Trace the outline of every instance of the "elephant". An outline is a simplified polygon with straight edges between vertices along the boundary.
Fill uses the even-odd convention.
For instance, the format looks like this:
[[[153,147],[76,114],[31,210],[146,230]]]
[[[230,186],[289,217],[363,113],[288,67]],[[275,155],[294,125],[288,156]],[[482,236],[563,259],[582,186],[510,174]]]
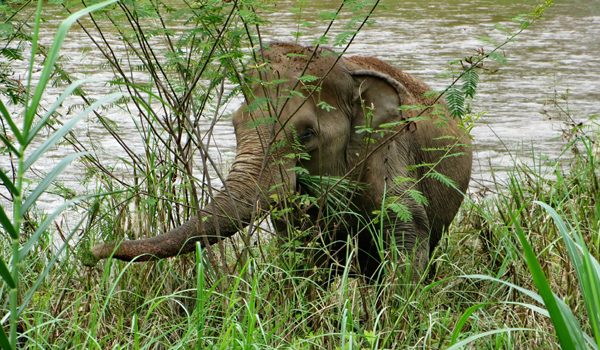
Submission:
[[[433,97],[427,85],[409,74],[377,58],[366,56],[344,56],[329,48],[304,46],[292,43],[275,42],[256,52],[257,62],[244,74],[251,87],[245,98],[245,102],[232,116],[237,145],[236,156],[220,191],[195,215],[182,225],[155,237],[97,244],[91,251],[96,261],[108,257],[128,261],[138,261],[166,258],[193,251],[197,242],[204,246],[213,244],[236,233],[252,223],[258,209],[268,210],[276,198],[304,191],[299,180],[299,168],[312,176],[341,178],[360,184],[349,198],[350,206],[360,214],[361,220],[348,220],[351,224],[336,226],[334,238],[343,244],[348,238],[355,239],[359,248],[358,269],[364,276],[373,276],[387,257],[376,251],[382,246],[364,224],[379,214],[384,250],[394,246],[408,255],[415,271],[424,272],[432,252],[459,209],[469,184],[472,162],[471,139],[458,120],[450,115],[445,105]],[[320,210],[308,210],[305,214],[317,221]],[[296,220],[279,221],[275,226],[294,225]]]

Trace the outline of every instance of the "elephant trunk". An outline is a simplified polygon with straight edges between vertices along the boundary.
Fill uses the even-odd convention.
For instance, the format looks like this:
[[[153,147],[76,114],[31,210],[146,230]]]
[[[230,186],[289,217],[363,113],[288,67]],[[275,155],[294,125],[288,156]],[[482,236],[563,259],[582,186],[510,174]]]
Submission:
[[[232,168],[225,181],[223,187],[209,204],[184,224],[158,236],[144,239],[105,243],[94,246],[91,252],[96,261],[110,256],[120,260],[130,261],[134,259],[141,261],[170,257],[190,252],[195,249],[195,243],[199,241],[203,245],[209,245],[231,236],[249,224],[258,208],[268,206],[269,192],[274,184],[281,183],[291,185],[286,188],[293,188],[295,179],[294,173],[290,171],[291,164],[282,164],[277,167],[277,162],[270,159],[265,167],[263,160],[267,157],[273,157],[266,152],[256,130],[241,135],[237,134],[238,150]],[[283,188],[287,186],[277,186]]]

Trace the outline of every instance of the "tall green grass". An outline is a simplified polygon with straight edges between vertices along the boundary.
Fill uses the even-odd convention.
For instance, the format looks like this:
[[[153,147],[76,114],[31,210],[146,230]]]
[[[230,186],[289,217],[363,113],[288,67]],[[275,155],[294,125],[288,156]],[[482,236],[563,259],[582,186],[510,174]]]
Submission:
[[[547,319],[557,337],[552,341],[564,349],[598,349],[599,271],[597,257],[600,253],[598,225],[600,219],[598,208],[598,175],[596,171],[598,164],[594,147],[597,132],[595,128],[592,136],[581,132],[572,132],[573,138],[565,147],[566,152],[573,151],[574,158],[566,168],[558,162],[550,165],[551,173],[544,172],[542,167],[521,167],[510,176],[505,187],[498,187],[499,195],[484,207],[478,207],[475,224],[482,233],[481,237],[496,272],[492,274],[465,275],[467,279],[490,281],[506,286],[517,292],[518,297],[502,301],[529,309],[532,314]],[[468,319],[475,310],[489,306],[489,302],[475,305],[463,314],[460,325]],[[458,343],[456,334],[453,338],[457,348],[486,334],[480,333]],[[515,329],[506,328],[497,332],[511,332]],[[538,327],[531,327],[529,332],[539,332]]]
[[[0,179],[12,198],[12,220],[8,215],[4,206],[0,207],[0,223],[11,240],[11,253],[7,260],[0,259],[0,276],[4,282],[3,291],[7,286],[9,301],[8,314],[2,319],[2,323],[8,320],[9,332],[5,332],[3,323],[0,329],[0,346],[4,349],[17,349],[19,317],[31,301],[33,294],[47,276],[56,259],[51,259],[37,277],[34,283],[22,283],[20,270],[21,264],[30,254],[33,247],[39,242],[40,238],[57,217],[70,203],[65,203],[41,221],[29,238],[23,235],[23,227],[26,223],[27,216],[35,206],[36,202],[51,184],[72,161],[83,155],[79,153],[68,155],[56,165],[30,190],[26,187],[31,168],[84,117],[101,104],[115,100],[115,96],[108,96],[95,102],[89,107],[65,123],[47,138],[40,140],[40,133],[59,106],[77,88],[85,82],[78,81],[69,86],[47,110],[45,106],[41,107],[40,102],[50,80],[61,47],[69,29],[77,20],[91,12],[116,2],[116,0],[110,0],[86,8],[75,13],[61,23],[56,33],[52,46],[48,52],[39,79],[33,80],[34,68],[37,56],[38,42],[43,1],[38,2],[35,17],[25,96],[22,114],[12,114],[0,99],[0,115],[12,133],[0,135],[0,139],[8,151],[9,155],[15,158],[17,165],[13,175],[0,169]],[[34,150],[30,150],[37,141],[41,142]],[[75,231],[68,233],[69,241]],[[59,256],[62,250],[55,254],[55,258]],[[22,120],[21,128],[16,124]]]

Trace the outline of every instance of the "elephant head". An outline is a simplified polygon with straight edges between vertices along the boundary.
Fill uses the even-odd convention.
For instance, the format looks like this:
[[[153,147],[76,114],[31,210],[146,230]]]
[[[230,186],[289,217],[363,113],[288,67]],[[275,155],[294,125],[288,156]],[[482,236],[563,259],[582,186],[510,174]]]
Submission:
[[[196,242],[208,245],[230,236],[249,224],[258,208],[268,208],[274,191],[279,191],[278,195],[285,196],[285,190],[299,188],[295,168],[301,167],[313,175],[344,176],[362,183],[364,187],[353,201],[366,217],[381,208],[384,198],[394,198],[409,212],[408,219],[391,213],[384,228],[386,236],[405,249],[416,249],[422,265],[459,208],[470,177],[471,161],[469,138],[445,112],[445,108],[432,106],[434,102],[423,96],[430,89],[417,79],[375,58],[358,56],[344,58],[327,49],[315,49],[287,43],[274,43],[259,52],[260,61],[246,77],[252,84],[253,90],[233,116],[237,145],[236,157],[222,188],[210,203],[183,225],[161,235],[145,239],[100,244],[91,249],[96,259],[110,257],[123,260],[143,260],[169,257],[193,251]],[[430,174],[438,174],[452,182],[443,184]],[[415,191],[420,192],[425,199],[419,200]]]

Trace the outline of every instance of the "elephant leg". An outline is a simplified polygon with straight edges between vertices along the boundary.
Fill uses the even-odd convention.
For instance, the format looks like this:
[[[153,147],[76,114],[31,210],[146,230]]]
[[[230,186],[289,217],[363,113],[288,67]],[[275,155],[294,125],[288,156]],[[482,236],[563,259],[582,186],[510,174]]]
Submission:
[[[429,262],[430,254],[430,228],[426,213],[423,206],[412,201],[407,201],[405,204],[411,212],[413,221],[407,222],[398,217],[395,213],[388,213],[388,220],[385,224],[385,229],[384,234],[395,244],[395,248],[400,254],[398,263],[402,264],[406,263],[410,264],[412,273],[412,278],[418,280],[425,271]]]
[[[429,242],[429,258],[432,259],[434,251],[438,244],[441,239],[442,235],[447,229],[444,225],[437,220],[433,219],[431,225],[431,232]],[[437,265],[436,261],[432,261],[430,265],[428,275],[428,279],[432,280],[435,276],[437,271]]]
[[[429,244],[429,238],[426,229],[412,227],[407,229],[401,228],[396,230],[394,234],[394,239],[396,246],[403,255],[400,259],[405,259],[412,266],[413,279],[419,279],[421,275],[425,272],[430,257]]]
[[[358,239],[358,252],[357,250],[358,269],[357,273],[373,283],[379,281],[384,274],[382,267],[382,260],[386,258],[387,243],[382,248],[380,242],[384,241],[378,235],[368,231],[359,234]]]

